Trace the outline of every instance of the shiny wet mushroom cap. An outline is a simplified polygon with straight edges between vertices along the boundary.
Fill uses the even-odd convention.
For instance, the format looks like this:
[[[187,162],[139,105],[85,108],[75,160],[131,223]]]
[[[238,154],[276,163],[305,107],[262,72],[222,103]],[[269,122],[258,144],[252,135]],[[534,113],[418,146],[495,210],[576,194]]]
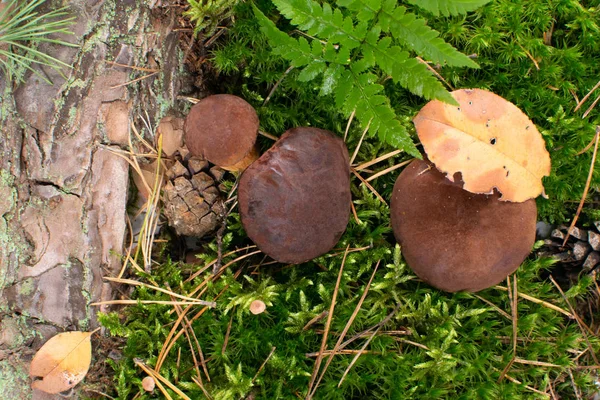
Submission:
[[[255,146],[259,125],[258,117],[253,107],[243,99],[236,96],[225,94],[217,94],[203,99],[192,107],[185,121],[184,129],[186,145],[192,155],[203,157],[212,163],[230,171],[242,171],[259,156]]]
[[[331,250],[339,240],[346,228],[350,212],[351,201],[348,152],[344,142],[329,131],[315,128],[295,128],[289,130],[264,154],[244,172],[239,183],[238,196],[241,220],[248,235],[263,252],[279,262],[296,264],[310,260]]]
[[[436,288],[450,292],[463,291],[479,291],[499,283],[518,268],[531,251],[535,240],[537,210],[535,200],[531,199],[521,203],[515,203],[499,201],[499,195],[473,194],[462,189],[462,182],[457,178],[453,183],[434,167],[425,161],[415,160],[400,175],[395,183],[391,203],[391,219],[395,237],[401,245],[403,255],[407,263],[420,278]]]

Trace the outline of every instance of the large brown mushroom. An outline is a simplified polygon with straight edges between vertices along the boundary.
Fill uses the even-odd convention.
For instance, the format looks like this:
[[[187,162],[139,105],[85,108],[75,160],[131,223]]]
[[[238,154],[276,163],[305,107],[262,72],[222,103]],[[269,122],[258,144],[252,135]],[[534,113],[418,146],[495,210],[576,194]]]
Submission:
[[[217,94],[203,99],[192,107],[186,119],[184,127],[186,145],[192,155],[199,156],[224,169],[235,172],[243,171],[249,165],[258,158],[258,152],[255,145],[258,133],[259,125],[258,117],[253,107],[244,100],[236,96],[225,94]]]
[[[391,204],[391,221],[396,238],[401,245],[403,254],[408,264],[419,277],[434,287],[450,292],[465,291],[475,292],[495,285],[517,269],[530,252],[535,240],[537,210],[535,200],[531,199],[521,203],[515,203],[499,201],[499,193],[488,195],[471,193],[462,189],[462,182],[457,174],[453,183],[433,166],[425,161],[415,160],[399,176],[394,186]]]
[[[351,205],[348,151],[343,141],[329,131],[315,128],[295,128],[289,130],[264,154],[244,172],[239,183],[238,196],[241,221],[248,235],[263,252],[277,261],[296,264],[310,260],[331,250],[339,240],[347,226]]]

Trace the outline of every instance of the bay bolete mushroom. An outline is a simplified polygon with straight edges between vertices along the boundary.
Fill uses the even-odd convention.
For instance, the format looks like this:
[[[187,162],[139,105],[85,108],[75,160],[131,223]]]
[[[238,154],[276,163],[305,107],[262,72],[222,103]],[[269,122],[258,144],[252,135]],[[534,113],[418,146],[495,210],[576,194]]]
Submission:
[[[462,181],[456,176],[453,183],[429,163],[415,159],[398,177],[394,187],[391,203],[391,219],[395,237],[401,245],[406,262],[420,278],[436,288],[450,292],[465,291],[475,292],[495,285],[517,269],[530,252],[535,240],[537,210],[535,200],[531,199],[521,203],[515,203],[499,201],[499,193],[488,195],[471,193],[462,189]]]
[[[296,264],[310,260],[331,250],[339,240],[347,225],[351,207],[351,201],[348,151],[343,141],[332,133],[323,129],[301,127],[288,130],[276,143],[244,172],[239,183],[238,197],[241,221],[248,235],[263,252],[279,262]]]
[[[204,98],[192,107],[185,121],[184,129],[186,145],[192,155],[199,156],[224,169],[235,172],[243,171],[249,165],[258,158],[258,151],[255,146],[259,127],[259,121],[255,109],[248,103],[239,97],[226,94],[219,94]]]

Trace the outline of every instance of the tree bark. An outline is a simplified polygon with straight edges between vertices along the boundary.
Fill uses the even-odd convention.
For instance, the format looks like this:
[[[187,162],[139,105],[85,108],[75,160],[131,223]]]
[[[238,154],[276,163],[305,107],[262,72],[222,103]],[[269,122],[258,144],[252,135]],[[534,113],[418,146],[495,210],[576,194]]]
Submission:
[[[66,2],[76,20],[72,28],[74,35],[62,38],[77,44],[77,48],[53,45],[41,46],[42,50],[72,66],[64,71],[64,76],[49,68],[36,66],[37,70],[52,81],[51,85],[30,72],[19,85],[0,76],[1,109],[0,162],[0,399],[54,398],[30,389],[28,364],[36,350],[50,337],[63,330],[90,330],[97,326],[96,313],[101,310],[89,303],[112,298],[111,286],[101,280],[103,276],[118,273],[126,231],[125,220],[129,178],[127,162],[112,153],[110,147],[126,146],[131,122],[147,113],[152,126],[174,105],[180,84],[180,54],[177,44],[178,34],[173,31],[176,10],[160,7],[151,0],[75,0]],[[149,73],[116,64],[156,69],[160,72],[134,83],[127,83]],[[47,8],[63,5],[58,0],[47,3]]]

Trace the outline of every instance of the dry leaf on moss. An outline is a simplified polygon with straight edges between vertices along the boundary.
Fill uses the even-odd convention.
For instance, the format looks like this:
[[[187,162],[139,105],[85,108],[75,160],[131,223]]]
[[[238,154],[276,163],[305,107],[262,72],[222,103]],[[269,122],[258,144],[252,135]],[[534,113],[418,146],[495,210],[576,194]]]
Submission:
[[[33,377],[42,377],[42,380],[37,380],[32,383],[32,387],[47,393],[56,394],[70,389],[80,382],[86,375],[90,366],[91,360],[91,336],[93,332],[79,332],[78,331],[61,333],[53,337],[40,348],[33,359],[30,368],[30,375]]]
[[[429,102],[417,115],[414,120],[417,132],[428,158],[452,181],[454,173],[461,172],[464,183],[463,188],[469,192],[490,194],[495,187],[502,195],[501,200],[519,202],[534,198],[543,193],[542,177],[550,175],[550,158],[541,135],[532,121],[514,105],[501,97],[485,90],[477,89],[468,90],[463,89],[452,92],[453,97],[459,102],[459,108],[436,100]]]

